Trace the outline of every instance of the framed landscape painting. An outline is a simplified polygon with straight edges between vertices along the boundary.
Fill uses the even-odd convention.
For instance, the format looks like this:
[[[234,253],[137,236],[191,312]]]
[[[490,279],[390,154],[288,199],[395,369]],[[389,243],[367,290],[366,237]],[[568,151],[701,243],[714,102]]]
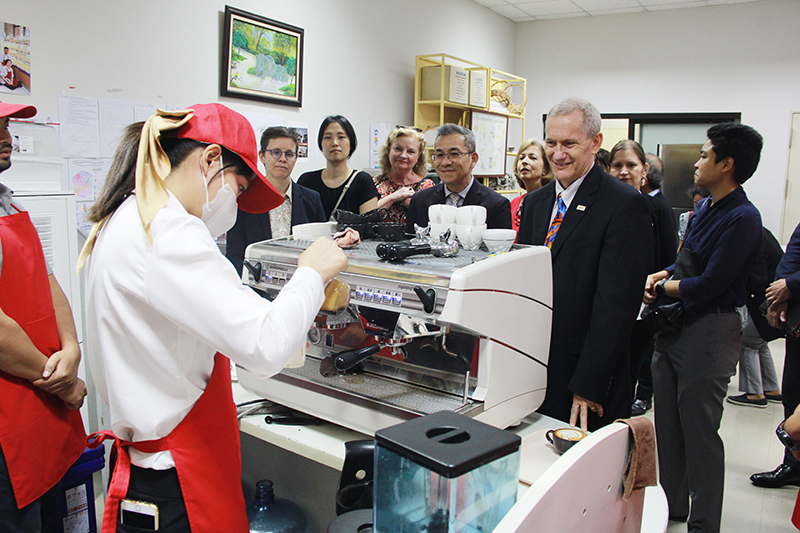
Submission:
[[[302,106],[302,83],[304,30],[299,28],[227,6],[225,10],[221,73],[221,96],[235,97],[298,107]]]

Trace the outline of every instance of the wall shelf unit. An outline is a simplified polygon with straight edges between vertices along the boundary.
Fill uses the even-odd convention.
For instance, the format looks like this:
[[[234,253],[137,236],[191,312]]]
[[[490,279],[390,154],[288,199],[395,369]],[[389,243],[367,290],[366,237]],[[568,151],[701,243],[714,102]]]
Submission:
[[[517,149],[524,140],[525,125],[526,79],[467,60],[446,54],[416,55],[415,72],[415,87],[414,126],[426,132],[446,123],[454,123],[468,128],[472,127],[472,111],[478,111],[491,113],[509,119],[504,151],[506,155],[505,174],[513,174],[512,164]],[[462,82],[464,78],[456,79],[451,67],[468,72],[465,95],[462,86],[454,87],[456,81]],[[489,176],[480,176],[485,184],[490,181]],[[427,67],[439,67],[424,71]]]

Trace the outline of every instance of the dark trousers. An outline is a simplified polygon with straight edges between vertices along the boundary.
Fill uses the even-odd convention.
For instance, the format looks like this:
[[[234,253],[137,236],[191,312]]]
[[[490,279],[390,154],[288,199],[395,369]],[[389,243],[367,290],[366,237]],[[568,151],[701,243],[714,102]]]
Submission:
[[[782,401],[784,409],[784,417],[787,418],[792,415],[800,402],[800,339],[787,334],[785,349],[785,357],[782,381]],[[784,457],[784,464],[800,468],[800,460],[796,459],[790,451],[786,450]]]
[[[718,433],[728,384],[735,371],[741,347],[741,321],[738,313],[721,313],[687,318],[681,331],[671,334],[661,335],[657,341],[652,365],[655,397],[655,414],[660,480],[667,496],[670,518],[688,518],[688,531],[719,532],[722,512],[725,467],[723,442]]]
[[[57,500],[61,490],[61,483],[58,483],[37,500],[22,508],[18,509],[3,452],[0,448],[0,533],[41,533],[48,521],[57,504]]]
[[[655,341],[655,336],[644,325],[644,321],[637,320],[634,325],[631,335],[630,353],[631,359],[631,363],[632,391],[636,391],[633,400],[640,399],[648,402],[652,399],[653,389],[651,369],[651,364]]]
[[[160,470],[146,469],[131,465],[131,472],[127,499],[156,504],[159,510],[159,533],[187,533],[191,531],[179,481],[176,469]],[[147,530],[120,524],[118,517],[117,533],[141,533]],[[110,473],[114,470],[114,457],[111,464]]]

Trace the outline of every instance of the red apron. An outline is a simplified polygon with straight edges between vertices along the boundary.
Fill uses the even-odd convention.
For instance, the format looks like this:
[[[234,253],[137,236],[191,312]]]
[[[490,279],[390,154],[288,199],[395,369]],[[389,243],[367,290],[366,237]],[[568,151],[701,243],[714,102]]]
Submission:
[[[7,463],[17,505],[19,509],[33,502],[56,484],[83,452],[85,444],[85,432],[79,411],[69,410],[61,399],[34,386],[29,381],[0,371],[0,443]],[[48,357],[60,349],[56,318],[43,251],[40,240],[27,212],[0,217],[0,241],[2,245],[2,272],[0,276],[0,308],[20,325],[36,347]]]
[[[126,498],[130,476],[130,458],[127,447],[131,446],[145,454],[169,450],[173,457],[185,504],[192,533],[248,533],[249,529],[241,483],[241,458],[238,424],[232,394],[229,359],[217,352],[213,372],[204,392],[188,414],[169,435],[158,440],[131,442],[118,440],[111,431],[102,431],[89,436],[89,447],[95,448],[104,440],[112,438],[118,455],[105,506],[102,528],[102,533],[116,532],[119,501]]]

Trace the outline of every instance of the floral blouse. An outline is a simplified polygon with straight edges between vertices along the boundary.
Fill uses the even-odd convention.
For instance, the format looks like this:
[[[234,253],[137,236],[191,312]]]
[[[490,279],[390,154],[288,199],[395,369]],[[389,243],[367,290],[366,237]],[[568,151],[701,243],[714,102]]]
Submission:
[[[381,199],[388,195],[407,185],[397,185],[384,175],[381,175],[374,178],[374,182],[377,189],[380,194]],[[387,208],[387,215],[384,222],[405,223],[407,211],[407,207],[402,204],[402,202],[397,202]],[[415,193],[434,186],[434,182],[427,178],[425,178],[420,181],[411,185]]]

